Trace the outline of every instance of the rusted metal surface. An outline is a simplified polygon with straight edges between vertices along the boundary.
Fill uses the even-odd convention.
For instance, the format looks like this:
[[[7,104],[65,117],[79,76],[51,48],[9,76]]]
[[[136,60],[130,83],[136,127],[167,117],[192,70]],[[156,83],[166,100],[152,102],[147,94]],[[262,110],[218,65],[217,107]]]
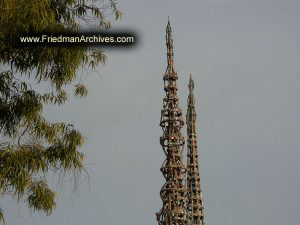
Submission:
[[[186,118],[187,128],[187,177],[188,199],[188,209],[190,224],[195,225],[205,225],[204,219],[203,196],[200,183],[199,169],[198,164],[199,164],[198,159],[197,147],[196,124],[195,99],[194,98],[193,91],[194,87],[194,83],[190,75],[189,86],[189,94],[187,102],[188,106]]]
[[[177,93],[178,89],[177,82],[178,76],[173,66],[174,62],[173,55],[173,43],[171,26],[169,20],[168,22],[166,32],[167,58],[168,66],[165,74],[163,78],[164,82],[164,88],[166,95],[163,100],[163,108],[161,111],[161,116],[160,125],[163,131],[163,134],[160,138],[160,143],[165,154],[166,158],[161,168],[161,171],[165,179],[165,183],[161,189],[160,194],[163,204],[161,210],[156,214],[158,223],[160,225],[188,225],[187,198],[186,175],[186,168],[183,163],[183,156],[184,138],[181,132],[184,123],[182,111],[179,107],[179,103]]]

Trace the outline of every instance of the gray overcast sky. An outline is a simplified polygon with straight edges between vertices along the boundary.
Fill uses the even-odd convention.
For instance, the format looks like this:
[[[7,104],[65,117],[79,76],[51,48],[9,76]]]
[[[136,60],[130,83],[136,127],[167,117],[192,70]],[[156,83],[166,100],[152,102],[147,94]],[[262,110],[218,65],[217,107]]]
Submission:
[[[92,74],[85,80],[90,92],[85,100],[77,100],[60,108],[49,108],[46,113],[49,119],[74,123],[87,137],[86,145],[83,149],[87,156],[87,166],[91,174],[91,191],[85,183],[81,185],[78,198],[71,200],[70,188],[67,186],[59,193],[56,210],[50,217],[37,213],[30,214],[27,209],[6,198],[1,203],[5,211],[8,225],[109,225],[156,225],[155,212],[159,211],[162,205],[159,193],[164,181],[159,169],[165,157],[159,143],[159,138],[162,132],[159,126],[160,112],[164,95],[162,77],[166,68],[165,30],[168,16],[170,16],[173,29],[175,64],[179,77],[180,106],[186,112],[187,85],[190,72],[195,80],[195,90],[202,189],[204,193],[205,214],[207,225],[250,225],[254,224],[267,225],[299,225],[300,195],[299,133],[300,93],[300,41],[300,0],[188,0],[184,1],[174,0],[133,0],[120,2],[119,7],[124,13],[123,19],[114,26],[118,28],[131,28],[139,33],[139,45],[133,49],[123,49],[107,50],[108,64],[99,69],[101,76]]]

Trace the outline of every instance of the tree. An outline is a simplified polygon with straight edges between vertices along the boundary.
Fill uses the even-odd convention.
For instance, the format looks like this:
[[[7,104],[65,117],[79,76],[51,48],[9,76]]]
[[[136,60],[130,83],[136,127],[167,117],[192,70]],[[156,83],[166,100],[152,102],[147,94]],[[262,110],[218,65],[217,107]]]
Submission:
[[[0,62],[1,66],[0,75],[0,136],[2,140],[0,144],[0,195],[8,195],[18,200],[27,202],[30,209],[44,212],[49,215],[55,207],[55,192],[48,186],[46,177],[49,172],[73,174],[80,174],[84,166],[84,154],[79,151],[84,142],[83,136],[73,125],[59,122],[49,122],[42,114],[45,105],[61,105],[68,101],[68,95],[67,88],[73,87],[75,97],[85,97],[88,89],[79,81],[77,73],[78,69],[84,67],[95,67],[100,63],[105,64],[106,56],[102,50],[80,46],[72,47],[55,47],[39,46],[21,47],[17,45],[15,37],[25,32],[41,32],[45,31],[74,32],[78,31],[82,22],[89,23],[96,22],[102,30],[110,28],[112,17],[116,20],[120,18],[121,13],[117,8],[115,0],[0,0]],[[46,82],[51,87],[50,91],[42,92],[36,88]],[[4,221],[3,211],[0,207],[0,223]],[[31,85],[33,81],[36,85]]]

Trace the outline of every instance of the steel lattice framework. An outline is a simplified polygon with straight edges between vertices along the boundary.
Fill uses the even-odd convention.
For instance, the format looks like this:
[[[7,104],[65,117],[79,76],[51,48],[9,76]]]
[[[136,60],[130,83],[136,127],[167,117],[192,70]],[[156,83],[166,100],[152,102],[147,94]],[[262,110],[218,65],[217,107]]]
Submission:
[[[195,103],[194,94],[193,96],[194,83],[190,75],[189,86],[188,106],[186,118],[187,128],[187,151],[188,149],[187,158],[187,177],[188,199],[188,208],[190,223],[192,225],[205,225],[204,220],[203,196],[201,188],[198,164],[197,142],[196,129],[196,120]]]
[[[182,111],[179,107],[179,103],[177,93],[178,89],[177,82],[178,76],[173,66],[174,62],[173,55],[173,43],[171,25],[169,20],[168,22],[166,30],[167,60],[168,65],[165,74],[163,78],[164,82],[164,88],[166,95],[163,100],[163,108],[161,111],[161,116],[160,125],[163,131],[163,134],[160,138],[160,143],[166,156],[166,158],[161,168],[161,171],[165,179],[165,183],[161,189],[160,194],[163,204],[161,210],[156,214],[158,223],[160,225],[188,225],[187,199],[186,176],[186,168],[183,163],[183,158],[184,138],[181,133],[181,130],[184,124]]]

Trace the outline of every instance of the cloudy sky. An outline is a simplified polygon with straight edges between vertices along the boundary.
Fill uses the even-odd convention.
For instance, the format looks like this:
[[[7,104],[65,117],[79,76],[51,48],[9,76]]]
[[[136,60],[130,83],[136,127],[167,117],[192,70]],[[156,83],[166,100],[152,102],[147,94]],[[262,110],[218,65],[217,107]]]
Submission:
[[[31,213],[26,209],[26,205],[18,205],[7,197],[1,204],[5,211],[7,225],[130,225],[157,225],[155,214],[163,206],[158,193],[163,184],[163,177],[159,170],[165,156],[158,142],[162,132],[159,126],[160,112],[164,95],[162,77],[166,68],[165,30],[168,16],[170,16],[173,30],[175,66],[179,77],[179,85],[180,107],[186,112],[187,87],[189,74],[194,76],[201,179],[204,195],[206,225],[283,225],[299,225],[300,204],[300,153],[299,149],[300,79],[300,2],[296,0],[151,0],[132,0],[119,2],[119,7],[124,13],[123,19],[115,24],[115,29],[128,28],[137,31],[139,39],[139,45],[131,49],[107,49],[108,63],[98,69],[101,75],[90,74],[85,81],[90,91],[87,99],[74,101],[60,108],[48,108],[45,113],[50,120],[74,123],[79,130],[86,136],[86,144],[82,150],[87,154],[86,165],[90,174],[90,191],[87,182],[82,182],[77,197],[72,197],[70,185],[58,188],[57,208],[50,217],[37,213]]]

